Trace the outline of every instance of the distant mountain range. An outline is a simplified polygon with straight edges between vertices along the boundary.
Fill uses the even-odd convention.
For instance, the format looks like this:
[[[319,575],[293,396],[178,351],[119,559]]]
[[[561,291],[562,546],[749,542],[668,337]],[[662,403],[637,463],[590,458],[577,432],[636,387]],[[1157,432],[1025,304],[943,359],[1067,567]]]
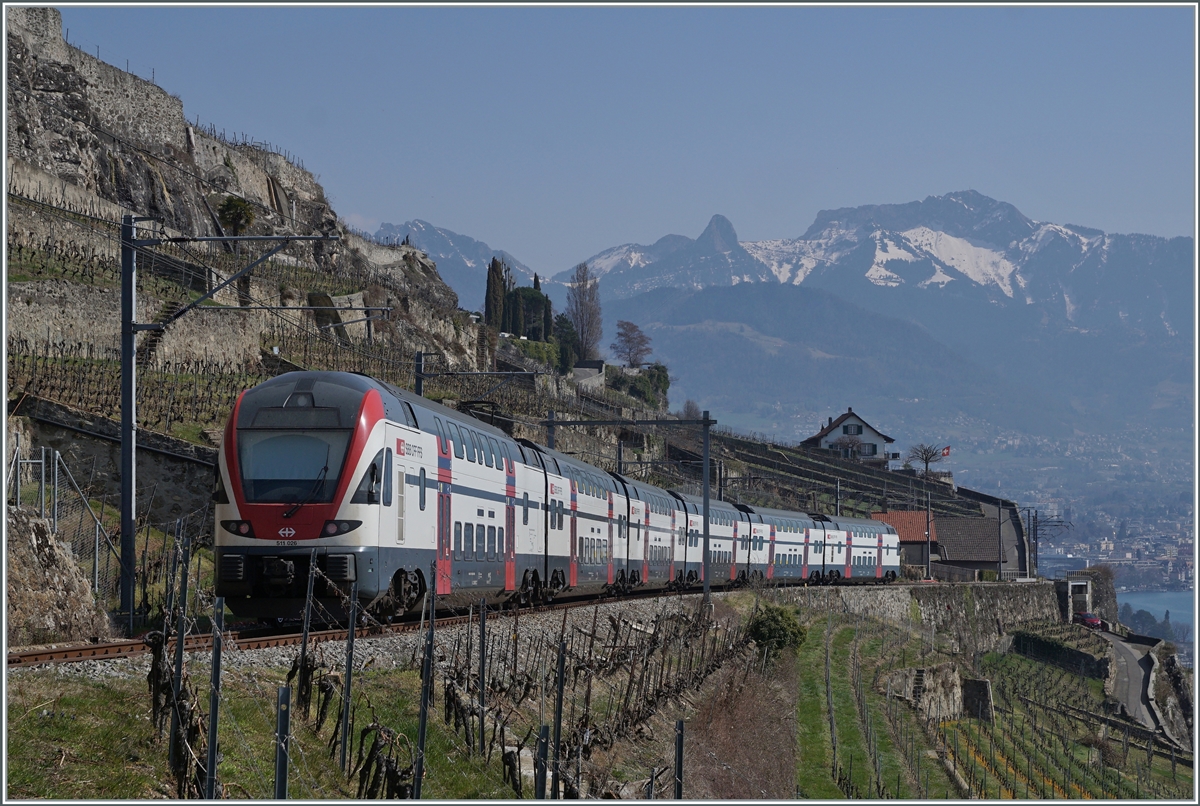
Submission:
[[[615,318],[631,319],[653,335],[655,354],[673,369],[672,400],[686,396],[717,409],[745,409],[751,401],[773,400],[778,422],[789,411],[839,411],[871,396],[883,423],[902,401],[921,399],[920,418],[931,422],[960,415],[1031,433],[1060,434],[1160,423],[1176,427],[1191,422],[1193,407],[1194,244],[1191,238],[1109,234],[1083,226],[1032,221],[1013,206],[969,190],[897,205],[875,205],[822,211],[799,238],[741,243],[730,220],[716,214],[697,238],[668,234],[651,245],[627,244],[604,250],[586,261],[600,277],[607,335],[615,332]],[[435,259],[447,282],[465,298],[482,299],[489,250],[485,244],[418,222],[408,223],[411,240]],[[560,306],[570,268],[543,285]],[[496,252],[531,277],[533,273],[506,253]]]
[[[435,262],[440,276],[458,295],[460,307],[469,310],[482,310],[485,295],[487,271],[492,257],[501,257],[512,267],[518,285],[531,285],[534,272],[506,251],[493,249],[488,244],[420,220],[412,220],[399,225],[384,222],[374,234],[377,239],[402,241],[406,236],[412,245],[424,252]]]

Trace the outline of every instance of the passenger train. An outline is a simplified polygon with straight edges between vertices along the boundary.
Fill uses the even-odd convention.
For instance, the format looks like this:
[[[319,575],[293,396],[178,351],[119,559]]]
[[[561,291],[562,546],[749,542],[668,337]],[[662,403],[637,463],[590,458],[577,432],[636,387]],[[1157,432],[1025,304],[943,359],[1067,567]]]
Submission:
[[[314,597],[329,613],[344,616],[341,600],[355,582],[360,604],[383,618],[419,607],[429,586],[450,607],[487,599],[491,604],[539,602],[563,595],[621,594],[636,589],[698,589],[703,583],[703,500],[590,466],[579,459],[509,435],[466,415],[367,376],[353,373],[297,371],[278,376],[241,393],[225,428],[213,491],[217,594],[238,617],[291,618],[303,612],[311,558],[315,558]],[[882,522],[762,508],[710,501],[710,586],[722,587],[759,579],[774,583],[891,582],[900,572],[896,530]]]

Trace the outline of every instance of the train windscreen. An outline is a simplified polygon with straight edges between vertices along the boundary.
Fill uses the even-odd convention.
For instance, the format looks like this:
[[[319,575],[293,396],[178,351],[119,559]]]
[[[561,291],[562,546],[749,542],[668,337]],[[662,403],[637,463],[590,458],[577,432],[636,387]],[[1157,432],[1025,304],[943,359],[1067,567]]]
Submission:
[[[237,453],[244,499],[250,503],[327,503],[333,499],[351,438],[355,421],[367,387],[364,381],[354,376],[336,376],[336,381],[326,380],[312,373],[296,372],[279,376],[246,392],[239,406],[237,421]]]
[[[309,502],[326,503],[332,500],[352,433],[350,429],[291,431],[281,430],[238,429],[238,456],[245,500],[249,503],[284,503]]]

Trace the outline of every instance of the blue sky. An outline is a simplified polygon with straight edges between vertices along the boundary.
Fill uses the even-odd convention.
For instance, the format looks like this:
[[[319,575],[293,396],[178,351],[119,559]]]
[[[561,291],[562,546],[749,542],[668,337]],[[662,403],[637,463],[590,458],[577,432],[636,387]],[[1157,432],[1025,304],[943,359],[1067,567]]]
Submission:
[[[669,232],[696,237],[716,212],[729,217],[743,241],[802,235],[820,209],[914,200],[970,188],[1012,204],[1034,219],[1167,236],[1193,235],[1196,218],[1195,12],[1192,7],[690,7],[127,7],[59,6],[71,43],[159,84],[182,97],[188,118],[280,145],[303,159],[320,178],[341,217],[364,230],[417,218],[488,242],[544,274],[559,272],[607,247],[629,242],[651,243]]]

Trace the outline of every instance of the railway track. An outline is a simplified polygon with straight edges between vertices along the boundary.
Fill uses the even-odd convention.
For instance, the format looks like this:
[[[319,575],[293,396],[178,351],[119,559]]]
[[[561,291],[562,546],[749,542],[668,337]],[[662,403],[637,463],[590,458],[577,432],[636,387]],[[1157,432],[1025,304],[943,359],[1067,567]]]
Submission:
[[[152,648],[143,638],[107,643],[91,643],[49,648],[42,648],[7,653],[7,669],[94,660],[108,660],[133,657],[149,653]],[[283,633],[256,627],[238,631],[227,631],[223,649],[233,651],[252,650],[299,645],[303,640],[303,633]],[[420,616],[410,615],[405,620],[391,624],[357,628],[355,639],[413,632],[421,628]],[[614,601],[589,597],[585,599],[571,599],[521,609],[522,614],[536,614]],[[347,640],[349,629],[309,630],[309,640],[312,644]],[[212,634],[189,634],[184,638],[184,649],[188,652],[210,651],[212,647]],[[453,626],[467,623],[471,616],[458,614],[440,615],[436,618],[438,626]],[[628,594],[623,599],[647,598],[665,595],[662,590]],[[498,618],[510,611],[504,610],[490,610],[489,619]],[[172,636],[169,646],[174,649],[176,640]]]

